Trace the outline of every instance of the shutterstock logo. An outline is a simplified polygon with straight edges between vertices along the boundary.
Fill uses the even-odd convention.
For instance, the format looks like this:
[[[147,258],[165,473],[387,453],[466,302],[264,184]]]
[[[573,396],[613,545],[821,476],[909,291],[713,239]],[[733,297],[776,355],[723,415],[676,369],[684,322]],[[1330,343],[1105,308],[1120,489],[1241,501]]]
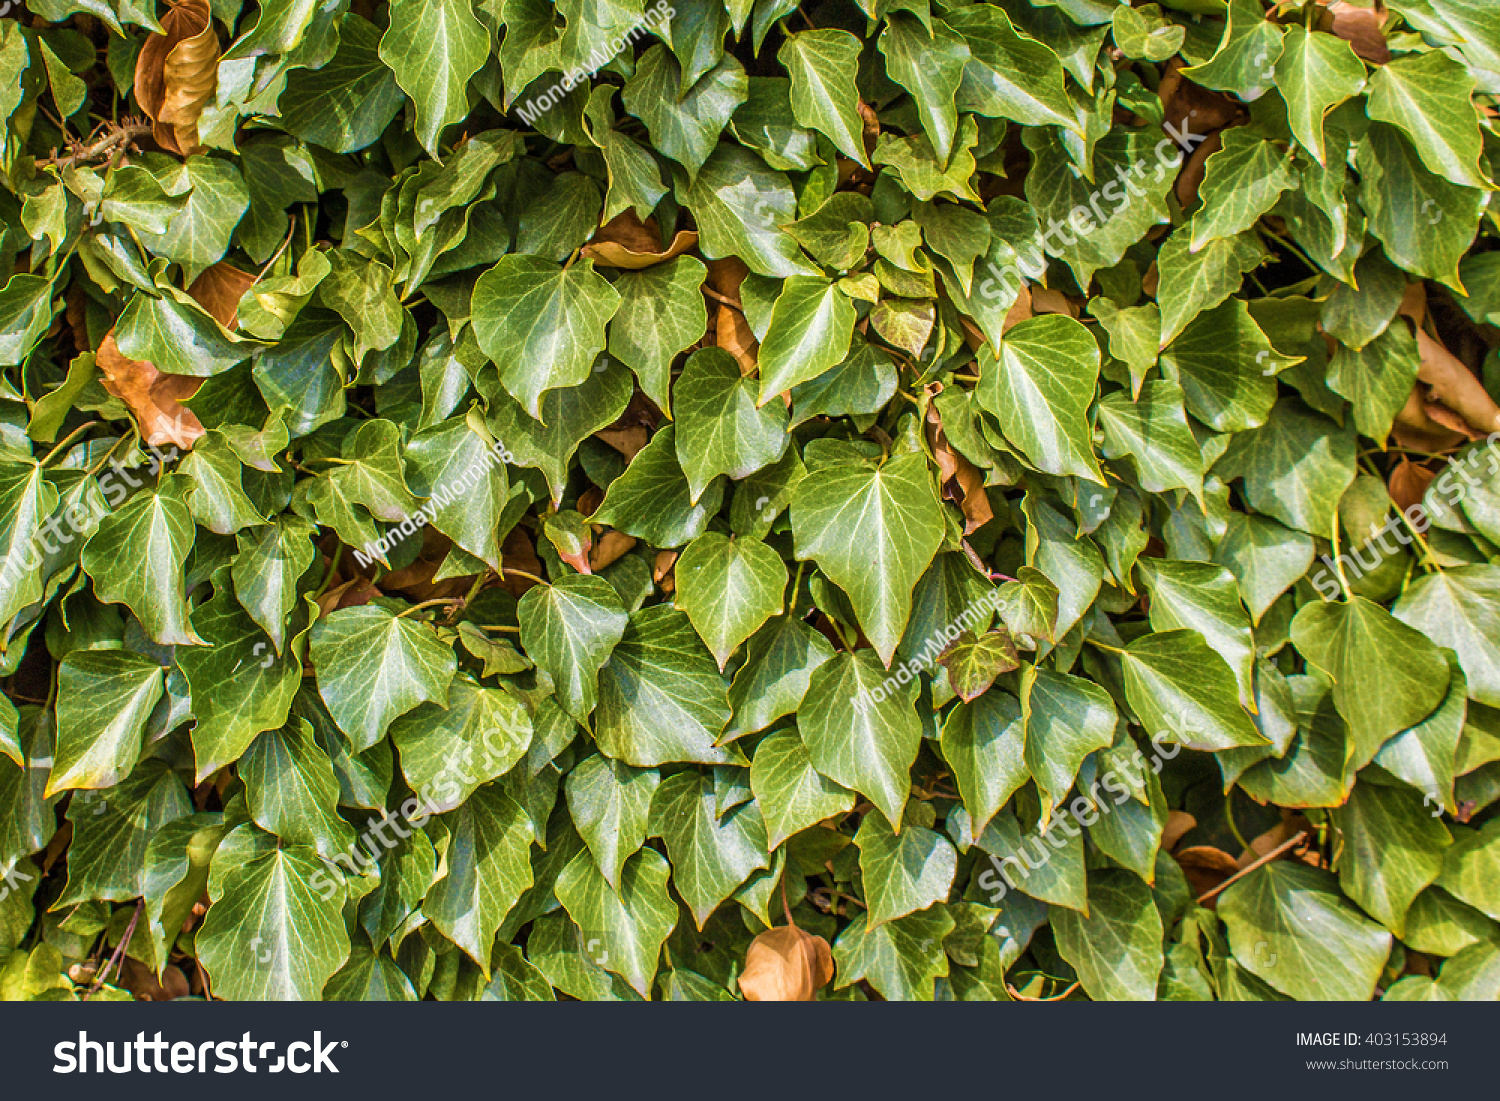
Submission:
[[[213,1073],[228,1074],[242,1070],[247,1073],[289,1071],[294,1074],[340,1073],[330,1056],[336,1049],[348,1047],[348,1040],[322,1043],[320,1030],[314,1032],[311,1042],[297,1041],[288,1045],[285,1054],[273,1057],[277,1042],[256,1042],[247,1030],[239,1041],[166,1042],[159,1031],[148,1041],[142,1031],[133,1039],[118,1042],[120,1060],[116,1060],[117,1042],[89,1040],[87,1031],[79,1031],[77,1041],[62,1041],[54,1046],[55,1074],[90,1073],[208,1073],[210,1054],[214,1057]]]

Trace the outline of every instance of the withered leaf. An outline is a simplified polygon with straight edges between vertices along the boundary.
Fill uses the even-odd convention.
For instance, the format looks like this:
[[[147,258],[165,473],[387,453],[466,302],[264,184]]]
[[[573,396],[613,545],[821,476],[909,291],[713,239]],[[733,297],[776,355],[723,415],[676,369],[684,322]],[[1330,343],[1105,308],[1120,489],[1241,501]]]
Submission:
[[[747,951],[745,968],[739,979],[740,989],[747,1001],[813,1001],[817,991],[832,979],[834,970],[829,943],[821,937],[810,934],[795,926],[789,925],[767,930],[754,938]]]

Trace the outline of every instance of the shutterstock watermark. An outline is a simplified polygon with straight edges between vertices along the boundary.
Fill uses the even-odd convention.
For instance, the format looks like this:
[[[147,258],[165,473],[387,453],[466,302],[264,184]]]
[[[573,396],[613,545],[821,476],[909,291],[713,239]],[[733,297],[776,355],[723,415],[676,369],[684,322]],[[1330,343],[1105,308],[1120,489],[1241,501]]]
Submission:
[[[1090,786],[1088,795],[1079,795],[1065,807],[1060,807],[1045,831],[1031,839],[1035,852],[1029,852],[1024,839],[1017,853],[1000,857],[987,853],[993,868],[984,871],[978,878],[979,889],[990,892],[989,905],[997,905],[1011,889],[1019,886],[1007,864],[1019,870],[1023,881],[1049,861],[1054,852],[1061,850],[1069,840],[1082,836],[1074,819],[1085,827],[1091,827],[1131,798],[1131,789],[1112,768]],[[1159,773],[1164,760],[1171,760],[1182,750],[1180,745],[1163,746],[1161,741],[1166,732],[1158,732],[1150,737],[1154,750],[1149,765],[1154,774]],[[1148,762],[1138,747],[1130,762],[1143,778]],[[1190,717],[1182,724],[1189,733],[1199,725]],[[1098,797],[1101,786],[1114,797],[1108,803]]]
[[[987,266],[991,275],[979,285],[980,294],[993,301],[1002,301],[1008,294],[1013,298],[1027,281],[1038,281],[1047,269],[1047,251],[1056,252],[1095,232],[1127,210],[1135,200],[1148,194],[1134,180],[1146,178],[1149,161],[1141,157],[1130,168],[1116,167],[1116,179],[1108,181],[1090,195],[1087,204],[1074,207],[1065,223],[1050,217],[1047,231],[1036,234],[1025,254],[1017,247],[1015,261],[1002,268],[990,261]],[[1159,182],[1169,170],[1180,168],[1185,158],[1209,137],[1191,132],[1191,115],[1180,131],[1169,122],[1163,125],[1169,137],[1160,140],[1154,151],[1157,162],[1154,177]],[[1112,208],[1107,213],[1101,204],[1107,202]],[[1051,243],[1055,236],[1062,244]]]
[[[568,92],[584,83],[607,64],[629,44],[642,37],[650,30],[656,29],[676,15],[676,10],[665,0],[658,0],[655,6],[645,11],[643,19],[622,35],[615,38],[609,43],[609,53],[596,48],[589,54],[589,69],[576,68],[563,75],[561,81],[548,88],[539,96],[530,98],[516,109],[525,125],[530,126],[536,118],[562,100]]]
[[[513,462],[514,457],[500,442],[496,442],[452,483],[447,483],[437,488],[426,503],[419,508],[415,516],[409,516],[394,526],[378,541],[366,544],[354,553],[357,565],[367,567],[379,560],[397,544],[435,520],[437,509],[452,503],[467,494],[477,483],[484,473],[495,465]]]
[[[910,683],[918,673],[931,667],[939,656],[966,630],[978,630],[978,625],[999,609],[1002,598],[1000,588],[994,588],[983,597],[967,606],[955,619],[931,634],[915,657],[897,667],[894,673],[873,689],[865,688],[852,700],[856,710],[862,712],[874,704],[883,702],[901,687]]]
[[[1500,431],[1487,436],[1484,450],[1476,449],[1460,461],[1451,463],[1432,485],[1436,495],[1433,509],[1429,510],[1420,503],[1415,503],[1398,513],[1392,513],[1376,531],[1359,546],[1331,558],[1326,554],[1321,556],[1322,568],[1309,579],[1323,599],[1336,599],[1341,591],[1340,576],[1346,581],[1357,580],[1376,569],[1386,557],[1396,554],[1431,527],[1434,517],[1441,518],[1458,506],[1468,494],[1470,487],[1479,487],[1483,482],[1470,476],[1469,468],[1477,466],[1480,458],[1487,454],[1489,468],[1481,477],[1493,478],[1500,469],[1500,453],[1496,449]],[[1388,536],[1394,536],[1399,546],[1392,546],[1385,541]],[[1367,563],[1361,548],[1367,550],[1370,559]]]
[[[336,1049],[349,1047],[348,1040],[323,1042],[321,1031],[313,1031],[312,1041],[296,1041],[287,1045],[285,1053],[270,1061],[277,1046],[275,1041],[257,1042],[247,1030],[239,1040],[194,1042],[163,1040],[159,1030],[147,1041],[145,1032],[138,1032],[134,1040],[119,1041],[120,1061],[116,1061],[116,1041],[90,1040],[87,1030],[78,1032],[76,1040],[61,1041],[54,1046],[54,1074],[208,1073],[210,1054],[214,1057],[213,1073],[259,1072],[305,1074],[340,1073],[331,1056]]]

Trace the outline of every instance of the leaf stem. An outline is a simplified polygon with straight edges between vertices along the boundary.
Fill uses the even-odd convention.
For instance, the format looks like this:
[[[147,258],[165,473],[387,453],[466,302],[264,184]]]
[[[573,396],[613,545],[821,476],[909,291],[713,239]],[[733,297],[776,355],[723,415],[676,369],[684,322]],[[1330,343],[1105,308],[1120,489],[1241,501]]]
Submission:
[[[72,443],[77,437],[90,428],[103,423],[99,420],[95,420],[86,423],[72,432],[53,448],[39,461],[39,465],[44,466],[68,445]]]
[[[1300,831],[1296,835],[1237,872],[1223,882],[1198,897],[1195,901],[1200,905],[1217,895],[1233,883],[1257,868],[1267,863],[1293,847],[1307,837],[1307,831]]]
[[[131,940],[144,907],[144,899],[137,901],[135,912],[130,921],[123,937],[115,949],[113,954],[96,980],[93,986],[84,996],[82,1000],[87,1001],[104,985],[110,972],[121,960],[127,947]]]
[[[1332,517],[1331,534],[1331,546],[1335,569],[1346,603],[1352,600],[1347,579],[1345,575],[1339,550],[1339,517],[1337,505],[1335,506]]]
[[[541,585],[551,584],[544,579],[530,572],[516,568],[501,566],[504,573],[515,575],[532,581]]]
[[[417,611],[430,607],[440,605],[456,605],[462,603],[461,598],[433,598],[411,606],[396,615],[397,619],[403,618]]]
[[[340,564],[344,544],[340,540],[336,545],[335,550],[318,590],[313,595],[314,602],[324,595],[330,586]]]

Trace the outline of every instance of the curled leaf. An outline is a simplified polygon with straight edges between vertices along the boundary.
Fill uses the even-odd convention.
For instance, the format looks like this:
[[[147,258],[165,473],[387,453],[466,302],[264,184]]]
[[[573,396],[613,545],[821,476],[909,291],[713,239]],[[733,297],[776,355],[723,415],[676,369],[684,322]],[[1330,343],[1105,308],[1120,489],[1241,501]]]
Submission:
[[[752,941],[747,951],[745,968],[739,979],[739,986],[747,1001],[813,1001],[817,991],[832,979],[834,970],[829,943],[821,937],[812,935],[792,924],[764,931]]]
[[[176,0],[160,21],[165,33],[150,35],[142,46],[136,62],[134,89],[137,100],[155,124],[154,135],[159,145],[184,157],[199,149],[198,120],[203,109],[215,96],[220,47],[212,25],[212,13],[208,0]]]

